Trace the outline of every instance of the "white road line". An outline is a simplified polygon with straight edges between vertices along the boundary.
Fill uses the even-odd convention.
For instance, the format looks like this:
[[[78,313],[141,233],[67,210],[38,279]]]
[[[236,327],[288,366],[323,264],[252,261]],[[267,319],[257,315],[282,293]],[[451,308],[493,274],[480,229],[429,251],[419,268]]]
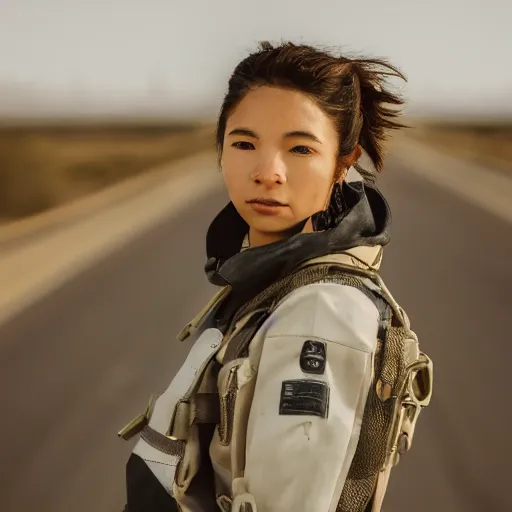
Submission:
[[[493,171],[439,152],[426,145],[404,136],[397,142],[393,152],[393,158],[405,166],[405,171],[413,173],[424,179],[449,190],[456,195],[463,198],[482,209],[512,224],[512,176]]]
[[[131,199],[96,213],[25,246],[20,251],[13,251],[0,258],[0,324],[47,294],[56,289],[81,271],[91,266],[97,261],[128,243],[161,219],[167,216],[178,216],[185,207],[198,201],[221,184],[221,177],[212,165],[210,169],[200,168],[182,173],[170,172],[167,180]]]

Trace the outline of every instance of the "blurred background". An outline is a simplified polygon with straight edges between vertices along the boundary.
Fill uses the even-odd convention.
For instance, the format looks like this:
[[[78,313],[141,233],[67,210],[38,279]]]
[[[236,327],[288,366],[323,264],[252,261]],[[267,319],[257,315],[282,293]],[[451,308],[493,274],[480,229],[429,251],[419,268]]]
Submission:
[[[175,335],[214,292],[204,275],[206,228],[228,199],[216,169],[213,136],[216,117],[232,68],[262,40],[289,40],[343,49],[347,54],[387,58],[408,76],[408,84],[396,83],[408,101],[405,116],[413,128],[392,138],[383,176],[378,181],[394,213],[392,240],[386,251],[382,276],[409,315],[425,350],[435,361],[434,400],[419,422],[413,449],[394,471],[384,509],[398,511],[503,512],[512,510],[508,484],[511,462],[509,384],[510,340],[512,220],[512,4],[504,0],[369,1],[356,3],[340,0],[234,2],[138,0],[123,1],[0,0],[0,377],[3,417],[0,427],[0,509],[4,512],[121,511],[125,503],[124,466],[134,443],[117,440],[117,431],[146,406],[148,395],[166,388],[190,347],[175,340]]]

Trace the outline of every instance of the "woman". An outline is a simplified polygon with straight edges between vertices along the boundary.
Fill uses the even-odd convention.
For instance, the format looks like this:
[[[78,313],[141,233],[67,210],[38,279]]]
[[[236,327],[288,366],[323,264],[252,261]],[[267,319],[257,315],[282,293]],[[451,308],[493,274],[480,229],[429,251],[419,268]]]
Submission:
[[[207,235],[207,274],[210,282],[223,287],[214,299],[180,334],[179,339],[196,338],[190,354],[167,390],[137,419],[119,434],[126,439],[141,429],[143,433],[127,465],[128,512],[173,510],[194,511],[379,511],[391,467],[410,446],[417,413],[430,399],[431,364],[421,352],[405,315],[377,277],[383,246],[388,243],[389,209],[382,195],[371,184],[375,176],[357,164],[363,150],[379,172],[383,163],[382,145],[389,130],[401,127],[390,105],[402,105],[402,100],[385,88],[387,75],[403,77],[392,65],[379,60],[350,60],[307,46],[288,43],[275,47],[266,42],[235,68],[218,120],[217,141],[219,161],[231,201],[212,222]]]

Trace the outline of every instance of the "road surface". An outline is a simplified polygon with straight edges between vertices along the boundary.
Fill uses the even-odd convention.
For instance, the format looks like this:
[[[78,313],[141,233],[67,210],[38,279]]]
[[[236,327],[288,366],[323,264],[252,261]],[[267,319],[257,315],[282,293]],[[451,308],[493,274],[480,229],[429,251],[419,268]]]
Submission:
[[[217,191],[205,200],[193,205],[180,220],[165,219],[120,251],[89,270],[0,328],[0,377],[4,416],[1,424],[0,509],[4,512],[119,512],[124,504],[124,464],[134,443],[117,440],[116,431],[145,407],[148,395],[165,387],[183,360],[189,347],[174,340],[177,332],[213,293],[203,273],[205,230],[211,218],[227,200],[223,191]],[[407,172],[392,161],[381,184],[395,214],[391,242],[384,255],[383,276],[399,302],[406,308],[425,350],[435,360],[435,394],[431,407],[422,414],[413,449],[394,471],[385,505],[387,511],[505,512],[512,509],[512,499],[508,484],[512,457],[509,442],[511,333],[508,323],[512,312],[512,226]]]

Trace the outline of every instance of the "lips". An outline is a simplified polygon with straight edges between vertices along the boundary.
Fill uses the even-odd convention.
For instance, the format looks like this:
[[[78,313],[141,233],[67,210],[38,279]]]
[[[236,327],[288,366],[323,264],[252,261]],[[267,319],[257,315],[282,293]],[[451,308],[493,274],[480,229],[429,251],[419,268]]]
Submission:
[[[287,205],[276,200],[267,198],[255,198],[257,199],[252,199],[246,202],[249,204],[260,204],[266,206],[287,206]]]

